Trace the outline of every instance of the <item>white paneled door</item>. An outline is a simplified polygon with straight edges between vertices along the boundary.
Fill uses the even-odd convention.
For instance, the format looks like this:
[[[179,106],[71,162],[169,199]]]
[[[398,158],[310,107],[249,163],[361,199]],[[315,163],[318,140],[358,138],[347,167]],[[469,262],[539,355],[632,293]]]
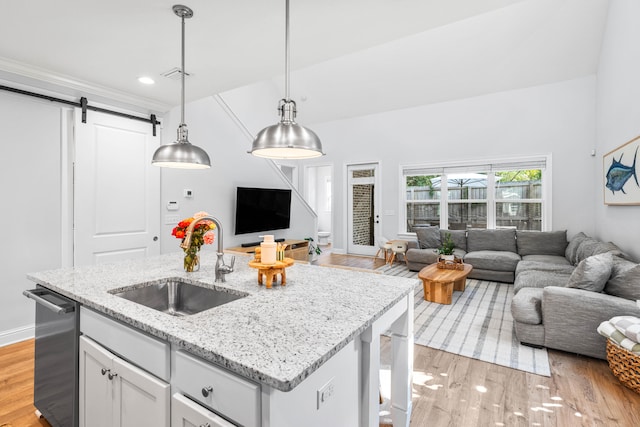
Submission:
[[[81,111],[76,108],[74,128],[75,138],[74,193],[74,265],[88,265],[130,259],[135,259],[160,253],[160,170],[151,165],[151,158],[160,141],[159,136],[153,137],[152,127],[149,123],[91,111],[87,112],[86,124],[81,122]]]

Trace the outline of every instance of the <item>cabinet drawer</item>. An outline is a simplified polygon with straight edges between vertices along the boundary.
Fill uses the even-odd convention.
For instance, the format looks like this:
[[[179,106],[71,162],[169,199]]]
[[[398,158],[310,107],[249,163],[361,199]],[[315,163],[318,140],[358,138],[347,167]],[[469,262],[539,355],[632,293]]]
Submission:
[[[259,427],[261,423],[261,410],[260,389],[259,385],[201,360],[183,351],[177,351],[175,355],[174,373],[172,384],[185,394],[207,406],[224,416],[246,427]]]
[[[171,409],[171,427],[205,426],[214,427],[235,427],[235,426],[207,409],[180,394],[176,393],[172,396]]]
[[[82,333],[92,338],[108,349],[134,364],[142,367],[154,375],[168,382],[170,378],[170,347],[168,343],[153,337],[86,308],[81,306],[80,329]]]

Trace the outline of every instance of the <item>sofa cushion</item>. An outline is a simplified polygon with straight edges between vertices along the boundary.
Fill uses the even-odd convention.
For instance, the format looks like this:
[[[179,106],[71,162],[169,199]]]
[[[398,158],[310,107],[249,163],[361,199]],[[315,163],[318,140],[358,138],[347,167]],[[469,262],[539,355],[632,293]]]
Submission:
[[[467,252],[486,251],[505,251],[517,253],[515,236],[516,236],[515,230],[511,229],[485,230],[475,230],[468,230],[467,239]]]
[[[423,249],[431,248],[435,249],[440,247],[441,245],[439,228],[434,226],[432,227],[416,227],[415,230],[419,244],[419,248]]]
[[[437,262],[438,258],[438,254],[435,250],[423,249],[408,249],[406,253],[406,258],[408,262],[425,264],[425,266]]]
[[[516,268],[516,276],[525,271],[541,271],[556,272],[565,273],[570,275],[573,271],[576,268],[568,263],[564,264],[534,260],[527,259],[530,257],[538,257],[534,255],[530,255],[532,256],[523,257],[523,261],[519,262]]]
[[[640,265],[614,255],[612,272],[611,276],[605,286],[604,292],[608,294],[631,300],[640,300]]]
[[[526,255],[522,257],[523,261],[530,261],[547,264],[560,265],[565,266],[569,266],[573,267],[565,257],[566,256],[552,255]]]
[[[566,248],[568,244],[566,237],[566,230],[560,231],[550,231],[546,232],[534,231],[518,231],[516,233],[516,239],[517,251],[521,256],[530,255],[556,255],[564,257]]]
[[[571,240],[568,244],[565,251],[565,257],[571,264],[576,265],[577,263],[577,252],[578,248],[582,241],[588,237],[582,232],[578,232]]]
[[[406,253],[406,258],[409,263],[419,263],[424,264],[424,266],[438,262],[439,253],[434,249],[414,249],[408,249]],[[453,254],[460,258],[464,258],[466,252],[460,249],[455,248]]]
[[[576,288],[596,292],[601,292],[604,288],[611,274],[613,265],[613,256],[608,252],[589,257],[581,261],[572,273],[566,286],[572,288]]]
[[[462,249],[463,251],[467,251],[467,234],[466,230],[452,230],[440,229],[440,241],[444,241],[447,233],[451,233],[451,238],[454,243],[455,248]]]
[[[511,305],[511,311],[513,319],[519,322],[533,325],[542,324],[542,308],[541,308],[543,292],[543,288],[523,288],[518,294],[513,297]]]
[[[483,250],[483,251],[468,252],[464,258],[464,262],[470,264],[475,268],[484,270],[503,271],[513,272],[521,258],[518,254],[512,252],[502,251]]]
[[[572,273],[548,271],[531,270],[525,271],[517,275],[514,284],[514,293],[517,294],[523,289],[528,288],[543,288],[549,286],[565,287],[571,274]]]

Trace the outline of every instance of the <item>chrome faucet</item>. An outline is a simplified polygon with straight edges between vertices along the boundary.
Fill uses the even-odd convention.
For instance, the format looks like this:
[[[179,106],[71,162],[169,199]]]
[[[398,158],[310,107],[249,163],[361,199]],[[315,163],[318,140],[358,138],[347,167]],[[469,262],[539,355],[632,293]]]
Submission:
[[[233,272],[233,269],[235,261],[235,256],[231,256],[231,265],[226,265],[224,260],[223,245],[223,231],[221,223],[215,218],[211,216],[205,216],[194,219],[188,227],[182,244],[180,246],[185,249],[189,248],[191,244],[192,234],[195,226],[200,222],[207,220],[211,221],[215,224],[218,231],[217,260],[215,267],[215,282],[226,282],[225,275]]]

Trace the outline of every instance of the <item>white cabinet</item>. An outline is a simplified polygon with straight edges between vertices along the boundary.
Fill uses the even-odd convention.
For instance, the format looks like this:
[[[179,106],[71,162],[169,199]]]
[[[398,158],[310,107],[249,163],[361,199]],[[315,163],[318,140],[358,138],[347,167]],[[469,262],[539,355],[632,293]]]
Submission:
[[[144,371],[116,356],[92,340],[82,336],[80,340],[80,371],[79,375],[80,411],[80,427],[137,427],[146,425],[157,427],[169,427],[170,395],[169,385]]]
[[[171,407],[171,427],[236,427],[228,422],[217,415],[180,394],[176,393],[172,396]]]

